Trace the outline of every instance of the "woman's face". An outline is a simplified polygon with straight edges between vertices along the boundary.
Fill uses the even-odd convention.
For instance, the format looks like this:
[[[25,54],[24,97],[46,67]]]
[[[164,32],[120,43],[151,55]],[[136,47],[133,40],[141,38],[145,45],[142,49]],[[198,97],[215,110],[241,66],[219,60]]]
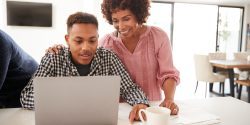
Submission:
[[[125,10],[118,9],[112,13],[112,18],[113,24],[115,28],[118,32],[121,38],[126,38],[131,37],[134,33],[135,35],[138,28],[138,23],[135,16],[131,11],[127,9]]]

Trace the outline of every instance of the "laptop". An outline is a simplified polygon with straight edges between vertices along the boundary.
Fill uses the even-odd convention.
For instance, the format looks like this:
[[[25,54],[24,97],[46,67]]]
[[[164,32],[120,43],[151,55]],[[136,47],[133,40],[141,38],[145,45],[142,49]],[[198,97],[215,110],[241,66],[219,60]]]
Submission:
[[[120,76],[82,76],[80,77],[36,77],[33,82],[34,82],[35,116],[35,121],[36,125],[117,125],[118,118],[118,114],[120,85]]]

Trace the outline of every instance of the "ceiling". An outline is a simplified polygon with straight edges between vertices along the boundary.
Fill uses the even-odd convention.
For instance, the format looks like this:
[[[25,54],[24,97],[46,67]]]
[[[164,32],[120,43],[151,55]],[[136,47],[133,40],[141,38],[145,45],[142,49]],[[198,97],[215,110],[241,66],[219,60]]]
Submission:
[[[154,1],[161,1],[172,2],[176,2],[191,3],[196,3],[211,4],[226,5],[233,5],[240,6],[244,6],[248,4],[250,4],[250,0],[151,0]]]

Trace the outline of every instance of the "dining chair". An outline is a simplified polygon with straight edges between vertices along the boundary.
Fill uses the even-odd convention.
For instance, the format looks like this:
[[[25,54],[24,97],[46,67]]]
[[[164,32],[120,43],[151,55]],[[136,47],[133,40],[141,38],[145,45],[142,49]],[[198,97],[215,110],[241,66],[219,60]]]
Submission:
[[[249,69],[244,69],[234,68],[235,75],[236,74],[240,75],[239,76],[239,80],[245,80],[249,79],[249,74],[250,76]],[[250,52],[238,52],[234,53],[234,60],[242,60],[246,61],[248,56],[250,56]],[[237,89],[237,92],[241,93],[241,89]]]
[[[207,90],[207,83],[213,84],[214,83],[218,82],[223,85],[222,88],[222,96],[224,96],[224,84],[226,77],[225,75],[222,75],[218,73],[214,73],[213,71],[213,67],[212,66],[209,62],[209,57],[210,56],[206,55],[195,54],[194,57],[195,70],[195,74],[197,82],[196,83],[195,93],[196,93],[199,81],[200,82],[204,82],[206,83],[206,87],[205,96],[206,98]]]
[[[212,53],[208,53],[209,59],[210,60],[226,60],[226,53],[224,52],[214,52]],[[227,70],[221,68],[217,68],[213,67],[213,72],[215,72],[225,76],[227,78],[229,78],[228,71],[225,71]],[[221,92],[223,87],[224,87],[224,84],[220,84],[219,87],[219,92]],[[210,89],[209,87],[210,92],[213,92],[213,84],[210,84]],[[235,78],[238,79],[239,75],[237,74],[235,74]]]
[[[242,86],[246,86],[247,87],[248,95],[248,101],[250,104],[250,80],[236,80],[235,82],[240,85],[239,86],[238,99],[240,99],[241,98]]]
[[[208,56],[209,56],[209,60],[216,60],[214,59],[219,60],[226,60],[226,53],[224,52],[212,52],[214,53],[209,53]]]
[[[242,69],[236,68],[235,67],[234,72],[240,75],[240,79],[248,79],[249,73],[249,71],[245,69]],[[250,53],[248,52],[237,52],[235,53],[234,54],[234,60],[245,60],[246,62],[248,55],[249,57]]]

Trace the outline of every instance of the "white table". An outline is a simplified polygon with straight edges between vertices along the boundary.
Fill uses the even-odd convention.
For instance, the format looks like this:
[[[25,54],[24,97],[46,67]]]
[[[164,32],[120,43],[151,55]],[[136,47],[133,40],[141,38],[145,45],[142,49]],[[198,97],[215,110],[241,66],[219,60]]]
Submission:
[[[179,104],[180,110],[180,115],[186,112],[186,113],[195,108],[198,108],[203,110],[204,111],[220,117],[221,122],[217,124],[220,125],[250,125],[250,104],[234,98],[230,97],[215,97],[213,98],[203,99],[185,100],[177,101],[178,106]],[[0,125],[34,125],[35,123],[34,111],[25,110],[18,108],[11,108],[7,109],[0,109]],[[131,108],[128,104],[122,102],[119,106],[119,117],[118,121],[119,125],[128,125],[129,123],[128,118],[128,114]],[[152,105],[158,105],[158,102],[152,102]],[[137,124],[141,124],[138,122],[134,123]]]

